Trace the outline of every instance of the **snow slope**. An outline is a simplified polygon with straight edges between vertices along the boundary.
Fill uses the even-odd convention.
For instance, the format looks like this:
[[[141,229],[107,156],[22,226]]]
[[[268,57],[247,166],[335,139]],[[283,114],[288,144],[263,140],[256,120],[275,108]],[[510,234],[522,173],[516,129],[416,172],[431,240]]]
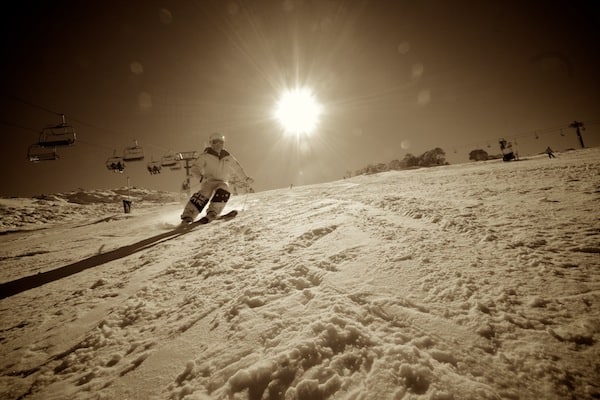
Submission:
[[[123,215],[117,200],[111,210],[92,205],[78,205],[79,217],[63,223],[47,222],[34,231],[3,223],[5,234],[0,236],[0,373],[0,398],[13,399],[587,399],[600,398],[600,149],[595,148],[507,163],[494,161],[376,174],[329,183],[232,197],[227,207],[242,210],[236,219],[203,226],[181,235],[164,228],[177,221],[182,205],[171,202],[148,204]],[[31,199],[0,200],[4,210],[10,200],[13,213],[42,206]],[[75,210],[71,202],[51,201],[57,213]]]

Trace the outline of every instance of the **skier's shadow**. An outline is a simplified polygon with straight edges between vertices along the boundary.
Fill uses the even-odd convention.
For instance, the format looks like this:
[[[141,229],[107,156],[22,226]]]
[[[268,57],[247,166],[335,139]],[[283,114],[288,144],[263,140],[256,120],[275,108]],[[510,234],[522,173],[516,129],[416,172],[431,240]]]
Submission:
[[[77,262],[52,270],[28,276],[0,284],[0,300],[14,295],[72,275],[93,267],[115,260],[126,257],[135,253],[156,245],[164,241],[169,240],[186,232],[176,229],[156,235],[133,244],[118,248],[109,252],[98,254]]]

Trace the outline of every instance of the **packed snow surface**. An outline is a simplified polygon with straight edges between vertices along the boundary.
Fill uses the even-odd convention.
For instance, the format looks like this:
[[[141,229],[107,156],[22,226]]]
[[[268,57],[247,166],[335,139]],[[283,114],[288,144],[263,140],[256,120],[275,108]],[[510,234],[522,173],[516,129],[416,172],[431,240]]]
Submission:
[[[124,214],[120,196],[86,193],[76,205],[66,196],[46,196],[36,199],[0,199],[3,233],[0,237],[0,399],[505,399],[592,399],[600,396],[600,148],[559,153],[554,160],[540,155],[516,162],[491,161],[363,176],[329,183],[231,197],[226,210],[241,210],[235,220],[214,222],[183,233],[168,229],[177,222],[183,205],[162,196],[150,200],[135,192],[132,213]]]

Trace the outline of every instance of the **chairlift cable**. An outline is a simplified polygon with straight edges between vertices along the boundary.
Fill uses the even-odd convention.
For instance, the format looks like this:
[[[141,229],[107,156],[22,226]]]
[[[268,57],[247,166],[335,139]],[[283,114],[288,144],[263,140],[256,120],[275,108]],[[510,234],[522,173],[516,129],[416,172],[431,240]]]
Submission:
[[[79,124],[87,127],[96,129],[110,133],[121,137],[127,134],[126,133],[111,129],[98,126],[87,122],[80,119],[71,117],[69,115],[69,121],[75,122]],[[28,106],[42,110],[49,113],[54,114],[58,116],[64,116],[66,113],[60,113],[38,104],[29,101],[15,95],[6,95],[6,96],[24,104]],[[6,122],[5,124],[21,128],[32,131],[38,133],[40,129],[36,130],[20,126]],[[166,147],[160,146],[145,142],[146,145],[160,149],[164,151],[168,151]]]
[[[89,146],[100,148],[107,150],[113,150],[113,147],[103,145],[94,143],[84,140],[78,139],[78,142],[81,143],[85,144]]]
[[[569,124],[562,125],[544,128],[531,130],[522,132],[512,135],[506,135],[506,137],[509,137],[514,140],[519,139],[534,137],[536,134],[541,137],[541,136],[549,134],[556,132],[560,132],[561,129],[565,130],[569,128]],[[481,139],[475,142],[470,142],[466,143],[458,147],[462,147],[466,148],[479,145],[486,140],[481,140]],[[594,125],[600,123],[600,120],[594,120],[590,121],[583,121],[587,125]]]
[[[2,120],[0,120],[0,124],[4,124],[4,125],[13,127],[18,128],[24,130],[33,132],[37,134],[39,133],[39,129],[37,130],[32,128],[26,127],[22,125],[17,124]]]
[[[46,129],[51,129],[48,127],[43,129],[40,135],[39,143],[29,147],[28,152],[28,157],[30,161],[37,162],[47,160],[55,160],[59,158],[55,146],[49,146],[54,142],[42,143],[45,141],[41,137],[44,133]],[[64,113],[58,113],[46,107],[34,103],[14,95],[7,96],[30,107],[36,108],[61,117],[61,124],[58,126],[66,126]],[[72,121],[84,126],[109,132],[123,137],[123,133],[108,129],[99,127],[76,118],[68,118]],[[2,124],[37,133],[39,130],[34,129],[6,121],[0,121]],[[79,139],[77,141],[91,146],[110,150],[113,148]],[[143,159],[142,147],[138,145],[137,139],[135,141],[136,147],[141,155],[138,154],[138,159]],[[124,160],[121,158],[120,168],[108,168],[122,172],[124,168]],[[72,127],[70,126],[72,133],[68,144],[72,144],[74,140],[75,134]],[[165,147],[149,144],[150,146],[167,151]]]
[[[59,113],[55,111],[51,110],[46,107],[30,102],[15,95],[8,95],[8,97],[18,101],[22,103],[31,107],[40,109],[46,112],[60,116],[64,113]]]

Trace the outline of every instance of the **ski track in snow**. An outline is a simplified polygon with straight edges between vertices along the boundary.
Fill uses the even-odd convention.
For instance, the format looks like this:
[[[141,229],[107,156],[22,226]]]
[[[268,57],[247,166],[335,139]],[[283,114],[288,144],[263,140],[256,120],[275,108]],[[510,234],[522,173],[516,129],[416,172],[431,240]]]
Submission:
[[[93,265],[87,270],[1,300],[0,347],[2,351],[0,391],[3,398],[293,399],[536,399],[597,398],[600,394],[600,306],[599,262],[600,256],[600,150],[594,149],[560,154],[554,161],[539,157],[514,163],[490,162],[378,174],[329,183],[234,197],[227,208],[245,208],[233,221],[219,221],[178,236],[164,237],[138,250],[125,247],[164,233],[164,223],[178,219],[179,204],[146,209],[130,215],[2,236],[0,264],[4,282],[86,259]],[[124,253],[111,261],[93,266],[94,255],[115,251]]]

